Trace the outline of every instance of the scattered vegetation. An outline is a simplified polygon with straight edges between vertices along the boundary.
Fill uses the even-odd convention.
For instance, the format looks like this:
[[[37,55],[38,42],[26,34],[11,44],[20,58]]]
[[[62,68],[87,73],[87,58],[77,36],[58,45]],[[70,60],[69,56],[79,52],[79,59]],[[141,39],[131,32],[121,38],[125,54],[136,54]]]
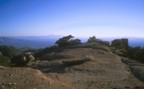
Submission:
[[[143,48],[139,46],[135,47],[130,47],[129,45],[128,49],[124,55],[125,56],[131,59],[133,59],[140,62],[144,63],[144,48]]]
[[[89,43],[93,42],[97,42],[99,40],[95,38],[97,37],[93,36],[89,38],[87,42]]]
[[[10,58],[16,55],[21,53],[22,51],[19,49],[15,47],[11,46],[0,46],[0,50],[3,55],[6,56]]]
[[[133,47],[129,46],[128,41],[129,40],[125,38],[123,39],[116,39],[112,41],[111,48],[112,46],[111,51],[121,56],[127,57],[128,58],[132,60],[134,60],[144,63],[144,48],[139,46],[135,47]]]
[[[128,39],[124,38],[120,39],[116,39],[111,42],[111,46],[117,49],[123,53],[127,51],[128,47]]]
[[[70,35],[63,37],[58,40],[57,40],[55,44],[59,44],[57,45],[60,47],[66,46],[73,45],[81,44],[81,40],[79,39],[71,39],[75,37],[74,36]]]
[[[27,52],[36,52],[36,50],[35,49],[27,48],[26,49],[13,47],[14,46],[0,46],[0,66],[13,66],[14,63],[15,65],[15,63],[19,65],[25,65],[25,64],[22,59],[23,59],[23,56],[20,55]],[[15,62],[12,60],[15,59]]]
[[[11,66],[10,58],[2,55],[0,55],[0,66],[8,66],[6,67]]]
[[[88,43],[97,43],[107,46],[109,46],[111,44],[107,41],[103,41],[100,39],[98,39],[94,36],[93,36],[89,38],[87,42]]]
[[[11,66],[12,65],[11,62],[11,58],[17,54],[21,53],[20,50],[12,46],[0,46],[0,66]]]

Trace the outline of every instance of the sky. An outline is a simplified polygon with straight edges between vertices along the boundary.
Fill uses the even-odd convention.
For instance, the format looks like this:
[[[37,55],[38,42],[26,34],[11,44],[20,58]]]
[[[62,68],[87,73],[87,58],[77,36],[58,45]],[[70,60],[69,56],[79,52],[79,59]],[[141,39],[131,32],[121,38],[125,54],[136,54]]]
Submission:
[[[0,36],[37,36],[58,35],[67,35],[72,34],[73,36],[90,37],[88,36],[105,37],[143,37],[144,39],[144,0],[0,0]]]

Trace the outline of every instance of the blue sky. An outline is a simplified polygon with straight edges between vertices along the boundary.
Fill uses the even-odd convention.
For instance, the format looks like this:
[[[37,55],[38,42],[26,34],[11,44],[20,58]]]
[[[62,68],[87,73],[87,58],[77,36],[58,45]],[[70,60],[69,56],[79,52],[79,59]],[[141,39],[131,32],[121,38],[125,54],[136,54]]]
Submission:
[[[71,34],[75,36],[92,36],[94,35],[98,37],[144,37],[144,0],[0,0],[0,36],[36,36],[57,35],[67,35]]]

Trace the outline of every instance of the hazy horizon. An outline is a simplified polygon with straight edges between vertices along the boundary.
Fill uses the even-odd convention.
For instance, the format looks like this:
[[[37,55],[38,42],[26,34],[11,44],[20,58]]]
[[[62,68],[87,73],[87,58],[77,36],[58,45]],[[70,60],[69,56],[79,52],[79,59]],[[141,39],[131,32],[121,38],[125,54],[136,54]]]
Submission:
[[[121,36],[117,37],[119,36],[115,37],[99,37],[96,35],[82,36],[77,36],[70,34],[66,35],[42,35],[32,36],[34,35],[22,36],[23,35],[19,36],[0,36],[1,37],[53,37],[57,36],[58,37],[62,37],[70,35],[74,36],[74,38],[80,37],[81,38],[88,38],[94,36],[97,38],[120,38],[118,39],[123,38],[140,38],[144,39],[144,37],[131,37],[125,36]]]
[[[142,0],[0,0],[0,36],[41,36],[56,35],[65,36],[71,34],[77,37],[87,37],[94,36],[94,35],[99,38],[104,37],[129,37],[144,38],[144,1]]]

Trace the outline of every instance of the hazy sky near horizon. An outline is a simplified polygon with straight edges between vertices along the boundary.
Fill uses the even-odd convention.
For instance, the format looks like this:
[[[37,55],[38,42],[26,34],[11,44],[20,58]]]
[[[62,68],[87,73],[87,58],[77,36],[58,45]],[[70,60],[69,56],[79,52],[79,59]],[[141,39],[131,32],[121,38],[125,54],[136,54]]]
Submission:
[[[0,0],[0,36],[36,36],[57,35],[67,35],[71,34],[75,36],[90,36],[94,35],[98,37],[144,37],[144,0]]]

